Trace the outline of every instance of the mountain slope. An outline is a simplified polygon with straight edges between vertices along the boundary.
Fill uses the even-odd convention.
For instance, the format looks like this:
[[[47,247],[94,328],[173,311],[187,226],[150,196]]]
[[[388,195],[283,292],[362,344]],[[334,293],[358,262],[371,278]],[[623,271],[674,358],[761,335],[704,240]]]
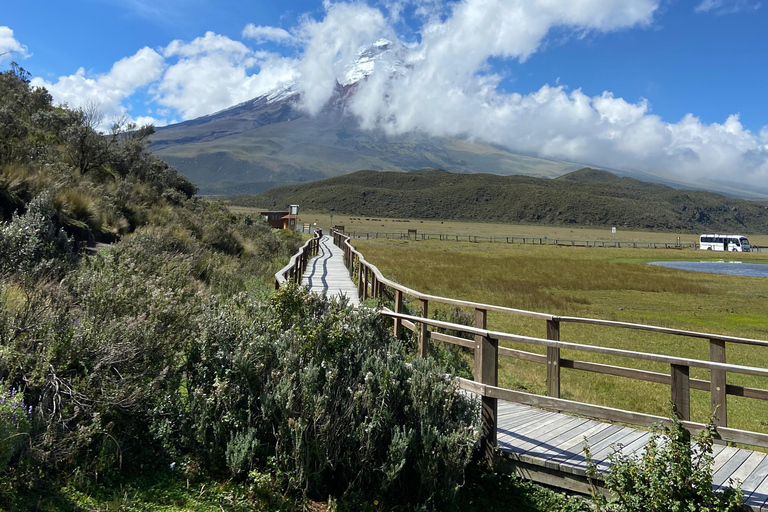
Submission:
[[[302,209],[377,216],[535,223],[611,226],[646,229],[756,233],[768,230],[768,208],[761,203],[730,198],[710,192],[678,190],[664,185],[644,182],[629,178],[621,178],[607,172],[585,168],[552,180],[522,176],[499,176],[487,174],[466,175],[431,169],[405,173],[362,171],[309,184],[276,188],[252,197],[233,198],[233,204],[263,207],[282,207],[290,203],[300,204]]]

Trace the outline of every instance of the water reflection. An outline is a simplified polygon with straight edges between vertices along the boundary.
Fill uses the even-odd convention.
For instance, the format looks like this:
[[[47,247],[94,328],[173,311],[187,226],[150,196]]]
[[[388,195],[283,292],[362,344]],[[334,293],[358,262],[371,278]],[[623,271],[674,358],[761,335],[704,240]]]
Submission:
[[[661,261],[649,263],[653,265],[684,270],[743,276],[762,277],[768,277],[768,264],[752,263],[746,263],[735,261],[731,262],[721,261]]]

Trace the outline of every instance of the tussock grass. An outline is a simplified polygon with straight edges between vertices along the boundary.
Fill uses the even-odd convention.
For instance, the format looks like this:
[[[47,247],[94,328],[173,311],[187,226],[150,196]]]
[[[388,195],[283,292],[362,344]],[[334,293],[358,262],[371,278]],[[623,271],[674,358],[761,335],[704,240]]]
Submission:
[[[616,320],[768,340],[768,279],[689,272],[648,265],[650,261],[680,259],[703,260],[701,252],[693,251],[565,247],[426,241],[355,241],[354,245],[387,276],[407,286],[432,294],[554,314]],[[567,369],[562,369],[561,386],[563,398],[665,416],[670,397],[669,386]],[[561,339],[565,341],[708,360],[709,346],[706,340],[615,328],[561,323]],[[545,365],[501,358],[499,378],[502,386],[542,393],[547,379]],[[728,396],[729,426],[768,433],[768,402]],[[489,312],[489,329],[546,338],[545,321]],[[561,357],[654,371],[669,374],[669,367],[663,364],[563,350]],[[727,362],[768,368],[768,349],[728,343]],[[708,392],[691,391],[692,420],[706,422],[711,409]],[[728,383],[768,389],[768,379],[728,374]],[[716,258],[768,263],[768,254],[740,254],[736,256],[719,253]],[[546,351],[533,346],[509,343],[510,347],[537,353]],[[691,369],[691,378],[709,379],[709,371]],[[440,308],[430,303],[430,311]]]

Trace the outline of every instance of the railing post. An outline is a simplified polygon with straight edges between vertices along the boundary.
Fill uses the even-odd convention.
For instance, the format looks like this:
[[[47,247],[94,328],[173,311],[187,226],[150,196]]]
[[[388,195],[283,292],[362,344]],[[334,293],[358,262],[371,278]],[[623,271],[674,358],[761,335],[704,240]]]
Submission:
[[[711,405],[715,426],[727,427],[727,417],[726,370],[712,369],[710,372],[711,396]],[[725,341],[721,340],[710,339],[710,361],[721,363],[726,363],[726,352]]]
[[[398,289],[395,290],[394,311],[397,313],[402,313],[403,299],[402,291]],[[394,318],[394,337],[399,340],[402,329],[402,319],[398,318]]]
[[[474,380],[479,383],[494,386],[498,386],[498,341],[481,335],[475,335],[475,355]],[[482,409],[481,413],[482,425],[481,452],[488,463],[492,464],[497,441],[497,412],[498,404],[496,398],[483,396],[481,400]],[[475,327],[486,330],[487,324],[487,311],[482,309],[475,309]]]
[[[427,324],[423,322],[419,324],[418,347],[418,352],[421,357],[427,357],[428,341],[428,328]],[[421,316],[428,319],[428,301],[424,299],[419,299],[419,303],[421,311]]]
[[[560,398],[560,349],[557,347],[547,347],[547,395],[556,398]],[[547,339],[555,341],[560,341],[560,321],[552,319],[547,321]]]
[[[372,269],[371,271],[371,297],[374,298],[378,298],[378,279]]]
[[[671,364],[671,398],[675,414],[682,420],[686,421],[690,421],[690,392],[689,367],[684,365]]]
[[[359,258],[358,261],[358,296],[361,297],[363,296],[363,290],[364,282],[363,278],[364,272],[364,266],[361,264]]]

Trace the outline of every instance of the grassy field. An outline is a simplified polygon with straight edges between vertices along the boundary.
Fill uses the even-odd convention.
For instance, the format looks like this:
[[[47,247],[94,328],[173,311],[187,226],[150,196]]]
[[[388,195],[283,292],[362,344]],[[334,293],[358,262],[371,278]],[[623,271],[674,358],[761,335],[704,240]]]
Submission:
[[[299,222],[313,224],[326,228],[337,225],[344,225],[347,232],[372,233],[407,233],[408,229],[416,229],[418,233],[445,234],[508,237],[528,237],[601,241],[609,241],[647,243],[665,243],[674,244],[679,236],[681,244],[691,244],[698,241],[699,233],[681,232],[631,231],[618,228],[615,238],[610,229],[553,226],[542,224],[520,224],[424,220],[414,219],[368,218],[352,215],[333,215],[333,219],[327,214],[300,211]],[[749,235],[751,243],[768,247],[768,235]],[[239,213],[258,213],[259,209],[234,206],[230,206],[231,211]]]
[[[412,288],[432,294],[556,314],[618,320],[768,340],[768,278],[730,276],[682,271],[647,265],[649,261],[719,259],[768,263],[768,254],[753,253],[725,254],[686,250],[589,248],[433,241],[354,240],[354,245],[387,276]],[[563,398],[660,415],[668,415],[669,386],[567,369],[562,369],[561,386]],[[703,359],[709,358],[708,341],[631,330],[562,323],[560,338],[564,341]],[[506,387],[544,393],[546,372],[544,365],[503,358],[500,369],[500,384]],[[768,402],[728,396],[729,426],[768,433]],[[545,337],[545,321],[489,312],[489,329]],[[562,357],[669,373],[667,365],[563,350]],[[768,368],[768,349],[728,344],[727,362]],[[692,420],[706,422],[710,409],[708,392],[691,391]],[[729,374],[727,382],[768,389],[768,379]],[[709,379],[708,372],[692,370],[691,377]],[[507,344],[515,348],[542,353],[537,347]],[[657,234],[633,233],[637,237],[663,236]],[[516,225],[508,229],[531,229]],[[538,226],[544,233],[553,231]]]

